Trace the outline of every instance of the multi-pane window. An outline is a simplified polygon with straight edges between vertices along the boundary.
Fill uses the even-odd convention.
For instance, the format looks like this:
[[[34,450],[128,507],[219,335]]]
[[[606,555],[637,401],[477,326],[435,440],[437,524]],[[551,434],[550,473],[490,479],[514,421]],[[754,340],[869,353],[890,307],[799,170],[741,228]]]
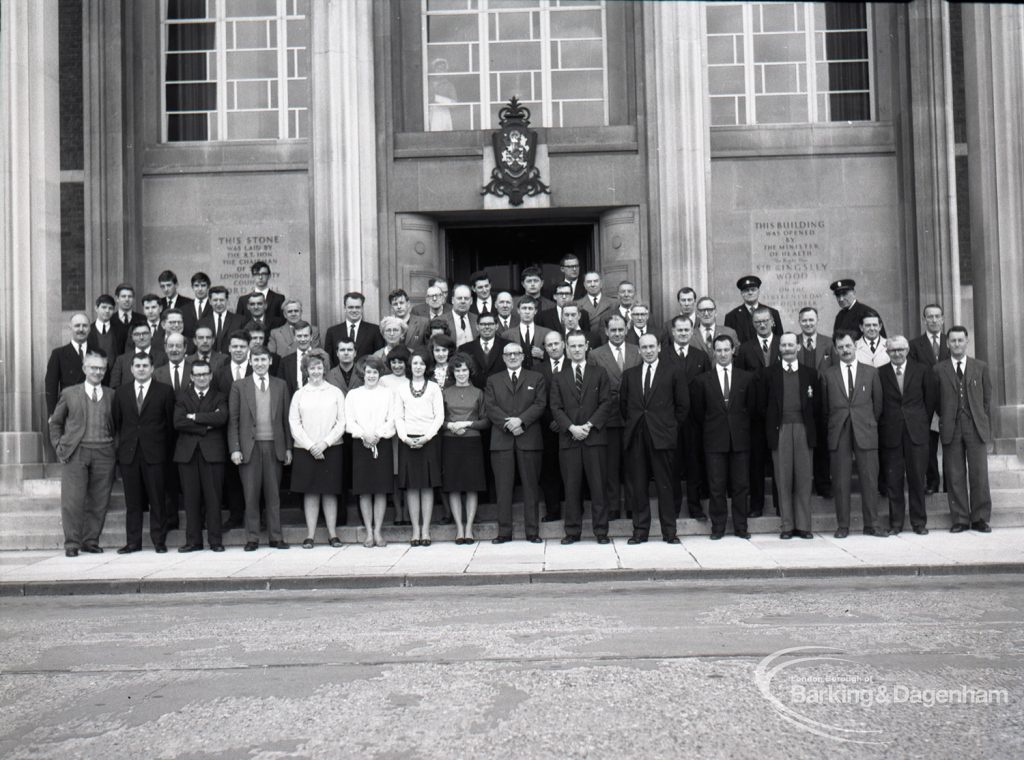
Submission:
[[[308,137],[309,106],[308,0],[165,0],[162,46],[163,140],[168,142],[230,140],[293,139]]]
[[[867,3],[769,3],[717,3],[706,6],[706,33],[711,122],[713,126],[854,121],[873,120],[872,61],[870,14]]]
[[[424,87],[424,120],[428,131],[488,129],[497,124],[497,110],[514,95],[531,110],[532,123],[548,127],[599,126],[608,125],[608,88],[606,14],[603,0],[423,0],[422,26]]]

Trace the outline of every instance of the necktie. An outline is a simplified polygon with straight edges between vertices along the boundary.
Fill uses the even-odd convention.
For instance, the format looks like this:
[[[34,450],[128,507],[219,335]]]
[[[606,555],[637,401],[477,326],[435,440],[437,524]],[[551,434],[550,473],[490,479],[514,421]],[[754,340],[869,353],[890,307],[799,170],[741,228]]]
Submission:
[[[529,326],[527,326],[525,332],[525,337],[524,346],[528,347],[532,346],[532,334],[531,330]]]
[[[105,335],[107,331],[108,327],[107,323],[103,323],[101,327],[100,332],[101,335]]]
[[[173,389],[177,392],[180,388],[180,363],[175,363],[173,366]]]
[[[490,341],[482,341],[482,349],[485,354],[485,355],[489,355],[490,349]]]
[[[196,306],[196,312],[197,320],[201,317],[205,307],[204,305],[205,301],[197,301]]]
[[[121,320],[124,325],[128,325],[129,323],[130,318],[128,314],[129,313],[122,313]]]
[[[812,351],[814,350],[814,346],[811,338],[807,338],[806,341],[805,346],[808,351]]]
[[[559,374],[560,372],[560,361],[555,361],[553,364],[553,373],[555,374]]]
[[[518,373],[514,371],[513,370],[511,377],[513,387],[517,386],[518,378]]]
[[[770,354],[769,353],[769,344],[766,339],[762,339],[763,360],[766,367],[769,363]]]
[[[598,307],[598,300],[599,302],[598,296],[593,296],[592,298],[593,304],[595,308]]]
[[[621,372],[624,367],[624,359],[621,346],[615,347],[615,357],[618,368]]]
[[[724,375],[724,379],[723,396],[726,407],[728,407],[729,402],[730,390],[729,371],[727,367],[723,371]]]
[[[852,365],[847,365],[848,377],[848,396],[852,398],[854,387],[854,378],[852,370]]]
[[[260,380],[260,389],[261,393],[266,391],[266,377],[261,375]]]
[[[932,337],[932,343],[934,354],[937,360],[939,356],[940,351],[939,344],[939,340],[937,335]]]
[[[138,384],[137,403],[137,411],[141,412],[144,401],[143,386]]]
[[[467,327],[466,322],[465,316],[464,315],[460,315],[460,326],[461,324],[460,330],[465,331]]]
[[[348,338],[351,342],[355,340],[355,334],[356,330],[354,324],[348,322]]]
[[[99,402],[101,397],[100,395],[99,388],[93,385],[92,390],[92,400],[95,402]]]
[[[643,395],[645,402],[648,397],[650,392],[652,379],[652,364],[647,364],[643,389]]]
[[[85,355],[84,345],[80,344],[78,344],[78,351],[81,361],[83,361],[84,363]]]
[[[895,371],[896,371],[896,376],[900,392],[903,393],[904,388],[904,384],[903,371],[902,367],[897,367]]]
[[[871,342],[870,340],[870,349],[872,354],[874,354],[876,349],[876,342],[872,340]]]
[[[583,375],[581,366],[577,365],[575,369],[575,384],[577,396],[580,397],[582,396],[583,384]]]
[[[234,364],[234,370],[235,380],[239,380],[243,378],[242,367],[238,364]]]
[[[201,402],[205,395],[205,392],[203,391],[199,391],[197,395],[198,395],[198,398],[200,401]]]
[[[708,347],[712,347],[713,331],[709,328],[705,328],[704,333],[704,339],[705,343]]]
[[[223,314],[217,313],[216,324],[215,337],[219,340],[222,332],[223,326]]]
[[[962,384],[964,380],[964,374],[962,368],[962,361],[957,361],[956,371],[958,382]]]

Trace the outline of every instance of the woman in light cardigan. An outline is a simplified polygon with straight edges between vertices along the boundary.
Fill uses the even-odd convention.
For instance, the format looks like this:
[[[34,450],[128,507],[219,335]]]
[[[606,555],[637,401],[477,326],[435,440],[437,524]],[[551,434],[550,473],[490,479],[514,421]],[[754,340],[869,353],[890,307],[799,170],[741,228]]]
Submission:
[[[347,428],[353,439],[353,459],[352,492],[359,495],[360,510],[366,532],[365,547],[387,546],[381,531],[388,495],[394,488],[392,439],[395,433],[394,414],[394,393],[379,382],[385,371],[385,364],[380,358],[366,357],[363,369],[363,385],[349,392],[346,398],[346,410]]]
[[[337,548],[342,545],[336,534],[337,514],[337,494],[342,493],[342,438],[345,431],[345,396],[339,389],[324,380],[330,361],[327,353],[321,349],[311,349],[302,359],[302,369],[309,381],[292,396],[289,414],[289,422],[294,442],[295,455],[292,467],[291,490],[304,494],[304,511],[308,534],[302,545],[306,548],[312,548],[319,511],[322,504],[330,545]]]
[[[441,485],[441,465],[439,432],[444,422],[444,406],[441,388],[426,377],[427,363],[421,354],[413,354],[409,362],[409,381],[399,387],[395,397],[395,425],[400,442],[399,451],[398,486],[406,488],[406,497],[412,525],[412,546],[427,546],[431,545],[430,526],[433,508],[433,488]]]

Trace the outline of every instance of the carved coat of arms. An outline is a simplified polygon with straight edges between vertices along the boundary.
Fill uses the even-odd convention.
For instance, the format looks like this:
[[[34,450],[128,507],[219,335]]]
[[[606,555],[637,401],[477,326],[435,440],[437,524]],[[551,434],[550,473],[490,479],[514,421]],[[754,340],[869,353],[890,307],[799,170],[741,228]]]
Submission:
[[[541,181],[539,169],[535,165],[537,132],[530,129],[530,111],[513,96],[507,105],[499,111],[500,128],[492,134],[492,144],[496,166],[492,171],[491,180],[483,189],[481,195],[488,194],[508,198],[511,205],[518,206],[522,204],[524,196],[535,196],[541,193],[550,194],[550,187]]]

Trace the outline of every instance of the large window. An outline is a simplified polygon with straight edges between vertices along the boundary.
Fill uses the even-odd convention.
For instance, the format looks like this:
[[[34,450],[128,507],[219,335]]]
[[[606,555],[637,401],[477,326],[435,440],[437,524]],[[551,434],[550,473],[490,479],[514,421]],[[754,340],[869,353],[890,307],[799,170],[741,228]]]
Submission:
[[[608,62],[605,6],[602,0],[422,0],[423,94],[424,124],[427,131],[473,130],[495,127],[497,110],[514,95],[530,108],[533,124],[547,127],[608,126]]]
[[[706,7],[706,33],[711,119],[712,126],[860,121],[873,120],[874,114],[870,13],[866,3],[714,3]]]
[[[162,139],[167,142],[232,140],[295,139],[308,137],[309,68],[308,39],[308,0],[165,0],[162,42]]]

